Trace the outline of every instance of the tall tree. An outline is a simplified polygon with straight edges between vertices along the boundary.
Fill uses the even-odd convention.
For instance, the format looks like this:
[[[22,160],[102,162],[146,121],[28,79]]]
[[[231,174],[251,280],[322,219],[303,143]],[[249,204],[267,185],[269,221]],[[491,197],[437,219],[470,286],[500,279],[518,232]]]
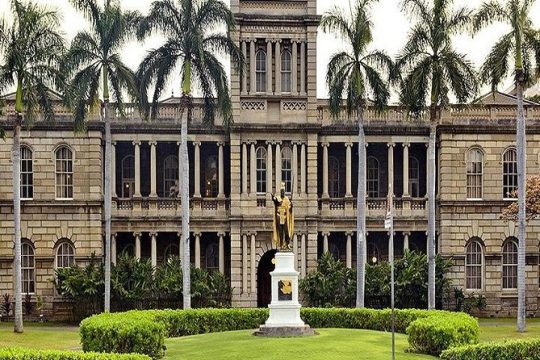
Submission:
[[[22,305],[21,245],[20,214],[20,144],[21,128],[23,124],[30,126],[36,118],[38,110],[46,121],[54,121],[54,110],[51,98],[51,89],[61,82],[61,75],[58,69],[59,62],[64,50],[64,39],[58,31],[59,19],[57,12],[31,2],[24,3],[17,0],[11,0],[12,23],[4,26],[3,36],[0,45],[2,60],[0,67],[0,92],[12,87],[16,87],[15,115],[13,125],[13,145],[12,149],[13,179],[14,249],[15,323],[14,332],[23,332]]]
[[[365,293],[366,232],[365,210],[366,154],[364,127],[364,111],[370,99],[378,109],[383,109],[386,105],[390,96],[388,80],[393,71],[393,63],[390,57],[383,52],[369,49],[372,42],[371,6],[377,0],[357,0],[353,6],[351,16],[347,16],[343,10],[336,7],[323,15],[320,25],[324,32],[332,32],[346,43],[348,49],[337,53],[332,56],[327,68],[326,81],[329,91],[329,106],[331,115],[338,117],[344,104],[349,117],[356,115],[358,126],[358,177],[357,200],[357,286],[356,307],[364,307]]]
[[[497,22],[508,24],[510,31],[501,37],[491,50],[480,70],[480,80],[484,83],[489,83],[494,91],[500,83],[506,79],[511,70],[511,62],[514,66],[513,71],[517,102],[516,147],[517,155],[517,167],[518,179],[517,184],[518,206],[518,302],[517,328],[521,333],[526,329],[526,288],[525,263],[526,241],[526,136],[523,94],[524,88],[538,78],[540,67],[540,37],[538,31],[534,29],[529,13],[536,0],[508,0],[502,5],[499,1],[492,0],[483,3],[474,16],[473,23],[473,29],[476,33],[485,27]]]
[[[65,57],[62,64],[63,71],[70,80],[65,92],[66,101],[74,109],[75,131],[85,131],[85,122],[90,108],[102,98],[102,104],[101,113],[105,127],[104,208],[105,236],[105,283],[104,306],[105,312],[110,311],[111,283],[111,198],[112,190],[111,177],[112,167],[111,119],[109,102],[111,95],[116,109],[123,115],[124,107],[124,99],[126,95],[136,98],[136,88],[133,71],[128,68],[121,60],[120,52],[127,41],[135,36],[136,25],[142,16],[138,12],[122,11],[118,0],[106,0],[104,6],[100,6],[93,0],[70,0],[71,4],[85,15],[90,24],[90,30],[80,32],[75,36]]]
[[[174,77],[180,75],[182,96],[179,105],[179,112],[181,119],[180,170],[180,179],[182,214],[182,237],[184,252],[182,257],[183,275],[183,306],[187,309],[191,307],[190,275],[189,184],[189,164],[187,144],[188,123],[191,119],[193,107],[192,90],[195,81],[202,92],[204,120],[206,124],[212,124],[217,110],[225,126],[232,124],[232,107],[226,70],[217,57],[218,54],[229,54],[234,65],[241,71],[244,61],[241,52],[230,36],[230,32],[234,30],[235,24],[234,16],[225,4],[219,0],[157,0],[152,3],[148,16],[142,20],[137,35],[141,40],[148,35],[157,32],[163,34],[167,40],[162,46],[149,52],[141,64],[137,72],[141,101],[146,116],[156,117],[158,113],[158,101],[165,87]],[[150,105],[147,94],[152,85],[154,90]],[[227,33],[220,31],[224,27]]]
[[[398,72],[402,75],[400,100],[414,116],[421,116],[425,111],[429,111],[430,127],[428,154],[428,181],[427,185],[428,207],[428,237],[427,241],[428,257],[428,309],[435,309],[435,205],[436,165],[435,160],[437,125],[442,108],[449,105],[450,96],[454,95],[461,104],[472,98],[477,93],[477,81],[474,67],[464,54],[459,53],[453,48],[452,37],[464,31],[471,18],[471,12],[465,8],[453,9],[453,0],[403,0],[403,9],[416,19],[403,49],[398,56],[397,63]]]

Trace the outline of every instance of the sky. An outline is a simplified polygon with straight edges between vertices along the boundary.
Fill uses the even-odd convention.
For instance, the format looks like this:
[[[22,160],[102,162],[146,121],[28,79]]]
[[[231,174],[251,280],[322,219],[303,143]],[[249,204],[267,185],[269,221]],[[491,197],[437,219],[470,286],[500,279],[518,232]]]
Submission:
[[[372,9],[372,20],[374,25],[372,49],[385,50],[391,56],[397,55],[407,39],[407,35],[411,26],[411,20],[401,11],[400,0],[379,0]],[[473,38],[468,34],[457,36],[454,42],[455,49],[463,53],[467,53],[470,59],[479,67],[492,46],[508,29],[504,24],[495,24],[483,30]],[[317,68],[318,98],[327,98],[327,90],[324,77],[326,66],[331,55],[340,50],[344,49],[344,45],[331,34],[325,34],[320,31],[318,37]],[[71,6],[68,0],[35,0],[35,1],[58,9],[62,15],[62,30],[68,40],[72,39],[76,33],[88,25],[84,17]],[[135,70],[147,51],[161,45],[163,39],[158,36],[153,36],[143,43],[132,42],[127,44],[122,53],[123,59],[129,67]],[[153,0],[121,0],[122,5],[125,9],[136,10],[146,14]],[[318,0],[318,14],[322,15],[335,5],[345,8],[349,8],[349,0]],[[472,9],[479,7],[483,0],[453,0],[456,7],[466,6]],[[536,27],[540,27],[540,1],[537,1],[533,6],[530,16]],[[9,6],[10,0],[0,0],[0,16],[10,19]],[[504,90],[512,85],[510,78],[499,90]],[[169,85],[167,96],[172,93],[173,87]],[[486,92],[490,89],[485,87],[482,91]]]

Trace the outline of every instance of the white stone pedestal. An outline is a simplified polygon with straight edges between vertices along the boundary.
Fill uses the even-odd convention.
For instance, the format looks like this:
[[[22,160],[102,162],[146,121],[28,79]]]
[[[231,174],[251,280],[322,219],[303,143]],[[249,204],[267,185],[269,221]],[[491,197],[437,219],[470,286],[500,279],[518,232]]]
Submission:
[[[314,335],[314,331],[300,319],[300,310],[301,306],[298,300],[298,273],[295,269],[295,255],[291,252],[284,252],[278,251],[275,256],[275,270],[270,273],[271,277],[271,289],[272,297],[271,302],[268,307],[270,311],[269,317],[265,323],[255,334],[263,336],[274,336],[278,337],[291,336],[303,336]]]

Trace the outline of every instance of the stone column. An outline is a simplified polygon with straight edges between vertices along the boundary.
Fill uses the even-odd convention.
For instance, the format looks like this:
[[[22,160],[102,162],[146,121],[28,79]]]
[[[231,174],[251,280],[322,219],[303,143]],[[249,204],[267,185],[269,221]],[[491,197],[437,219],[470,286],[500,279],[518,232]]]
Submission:
[[[346,243],[346,266],[349,268],[353,267],[352,266],[352,234],[351,232],[347,232],[346,235],[347,238]]]
[[[251,235],[250,254],[250,267],[251,293],[255,293],[256,291],[256,268],[255,264],[256,260],[256,233],[252,233]]]
[[[266,75],[267,79],[266,84],[266,89],[267,95],[272,95],[273,93],[272,80],[273,76],[272,59],[273,61],[272,52],[272,41],[268,39],[267,38],[266,65],[266,70],[267,68]]]
[[[242,237],[242,290],[243,294],[247,294],[248,290],[248,260],[247,262],[248,257],[247,236],[247,234],[243,234]]]
[[[224,189],[224,155],[223,150],[224,144],[223,142],[219,142],[217,143],[218,147],[218,198],[225,198]]]
[[[139,141],[135,141],[133,142],[134,148],[134,154],[135,176],[135,182],[134,197],[141,197],[140,184],[140,146],[141,142]]]
[[[140,260],[141,256],[141,233],[134,233],[135,241],[135,257]]]
[[[296,95],[298,95],[297,79],[298,79],[297,58],[297,46],[298,44],[296,40],[293,40],[291,44],[292,45],[292,49],[291,76],[292,76],[291,83],[292,89],[291,94]]]
[[[256,149],[255,151],[256,142],[252,140],[250,148],[250,193],[251,195],[255,195],[257,191],[256,176]]]
[[[404,232],[403,235],[404,235],[403,250],[409,250],[409,238],[411,234],[410,232]]]
[[[249,94],[253,96],[256,92],[256,69],[255,48],[256,44],[255,40],[250,40],[250,87]]]
[[[292,249],[293,253],[295,256],[295,270],[298,270],[298,236],[295,232],[293,235],[293,244]]]
[[[111,260],[112,264],[116,264],[117,258],[117,245],[116,240],[117,234],[115,233],[114,232],[111,236]]]
[[[328,176],[328,151],[329,143],[325,143],[327,142],[321,144],[323,148],[323,189],[322,198],[329,198]]]
[[[150,233],[151,241],[151,263],[154,268],[157,266],[157,233]]]
[[[196,233],[194,234],[195,238],[195,247],[194,251],[195,255],[194,264],[195,262],[195,268],[198,268],[198,270],[201,266],[201,262],[200,264],[201,259],[201,255],[200,242],[201,233]]]
[[[243,71],[242,80],[242,94],[247,94],[247,71]],[[244,59],[247,59],[247,50],[246,41],[241,41],[241,48]]]
[[[301,143],[301,154],[300,159],[301,165],[300,163],[301,181],[300,194],[305,194],[306,192],[306,180],[307,182],[306,175],[306,147],[305,143]]]
[[[387,143],[388,151],[388,182],[389,186],[391,186],[392,193],[394,193],[394,151],[395,144],[393,143]]]
[[[149,141],[151,153],[150,160],[151,166],[150,164],[151,179],[150,177],[151,182],[150,197],[157,197],[156,183],[157,183],[156,179],[157,173],[157,169],[156,148],[157,142],[155,141],[151,141],[150,143]]]
[[[248,158],[247,147],[246,142],[242,143],[242,194],[245,195],[248,193]]]
[[[267,142],[267,164],[266,168],[267,174],[267,189],[266,187],[267,192],[272,192],[272,188],[273,170],[273,165],[272,142],[268,141]]]
[[[116,179],[116,142],[112,141],[111,156],[111,194],[112,198],[116,198],[117,196],[116,190],[117,186]]]
[[[276,84],[275,89],[275,94],[280,94],[282,93],[281,72],[281,40],[276,40],[275,43],[275,80]]]
[[[282,167],[281,148],[281,142],[276,142],[276,151],[275,168],[275,172],[276,184],[275,186],[276,192],[279,192],[281,188],[282,176],[281,172]]]
[[[300,42],[300,95],[305,96],[306,94],[306,46],[305,41],[301,41],[303,42]]]
[[[352,197],[351,174],[352,176],[352,143],[348,142],[350,143],[345,143],[346,151],[346,192],[345,197]]]
[[[194,143],[193,141],[194,149],[194,192],[193,197],[198,198],[196,197],[201,197],[200,184],[200,148],[201,142],[195,141]]]
[[[306,240],[306,234],[302,234],[301,237],[301,275],[303,279],[306,275],[306,264],[307,254],[306,249],[307,251]]]
[[[403,197],[410,197],[409,190],[409,150],[410,144],[408,143],[404,143],[402,144],[403,148]]]
[[[292,154],[292,187],[292,194],[296,194],[298,190],[298,154],[297,143],[295,142],[293,143]]]
[[[323,233],[323,254],[328,252],[329,250],[329,245],[328,241],[329,233]]]
[[[224,238],[225,234],[220,232],[218,235],[219,243],[218,241],[219,253],[219,269],[220,273],[225,274],[225,255],[224,242]]]

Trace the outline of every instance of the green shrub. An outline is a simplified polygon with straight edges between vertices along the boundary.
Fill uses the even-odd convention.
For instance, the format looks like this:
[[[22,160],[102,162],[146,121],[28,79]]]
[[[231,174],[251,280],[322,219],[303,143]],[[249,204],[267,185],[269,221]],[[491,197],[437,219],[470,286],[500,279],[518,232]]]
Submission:
[[[78,360],[147,360],[151,359],[147,355],[133,354],[115,354],[93,353],[87,353],[68,351],[44,350],[38,350],[18,348],[2,348],[0,351],[0,360]]]
[[[530,340],[516,340],[493,343],[485,343],[473,345],[455,347],[448,350],[443,351],[441,355],[441,359],[446,360],[489,360],[493,359],[502,360],[540,360],[540,339],[532,339]]]

